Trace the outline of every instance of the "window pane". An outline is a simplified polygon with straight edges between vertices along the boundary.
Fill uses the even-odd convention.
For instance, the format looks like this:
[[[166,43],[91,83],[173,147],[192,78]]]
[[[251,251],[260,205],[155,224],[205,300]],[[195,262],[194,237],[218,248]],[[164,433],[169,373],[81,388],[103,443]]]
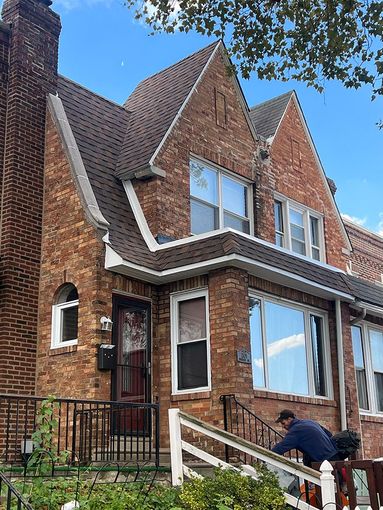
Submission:
[[[191,232],[194,234],[198,234],[206,232],[212,231],[218,228],[218,208],[213,207],[191,199]]]
[[[377,409],[379,412],[383,412],[383,373],[375,373],[375,381],[376,391],[377,405]]]
[[[230,214],[226,212],[224,212],[224,226],[227,227],[233,228],[233,229],[241,231],[245,233],[249,233],[249,221],[245,220],[243,220]]]
[[[356,373],[357,389],[359,405],[359,408],[366,410],[369,410],[369,406],[367,389],[366,374],[365,370],[356,369]]]
[[[323,320],[320,316],[310,315],[311,334],[313,357],[314,379],[314,385],[315,395],[326,396],[326,388],[325,365],[324,340],[323,329]]]
[[[261,322],[261,305],[260,300],[254,298],[250,298],[249,307],[250,334],[251,342],[252,367],[253,375],[253,386],[265,388],[264,362],[262,337]]]
[[[295,225],[303,227],[304,225],[303,215],[302,213],[291,208],[290,209],[289,213],[290,215],[290,223],[294,224]]]
[[[320,259],[320,250],[316,248],[313,247],[312,250],[312,258],[319,261]]]
[[[178,370],[178,390],[184,390],[208,386],[207,359],[206,341],[199,342],[196,342],[178,345],[177,348]]]
[[[274,210],[275,226],[275,230],[278,232],[284,232],[283,220],[282,203],[279,201],[275,201],[274,204]]]
[[[181,301],[178,303],[179,307],[178,313],[179,323],[178,342],[181,343],[206,338],[206,313],[205,298],[202,297],[185,301]]]
[[[63,342],[77,339],[78,333],[78,305],[72,307],[63,309],[61,318],[62,320],[62,336],[61,341]]]
[[[243,185],[236,181],[225,176],[222,176],[222,204],[224,209],[237,214],[241,216],[247,217],[247,186]]]
[[[269,376],[269,386],[271,390],[282,391],[288,393],[308,395],[308,382],[305,339],[304,316],[303,312],[292,308],[268,302],[265,303],[266,323],[267,355]]]
[[[356,368],[363,368],[365,367],[363,347],[362,344],[362,337],[361,328],[352,325],[351,329],[354,360],[354,364]]]
[[[305,245],[305,244],[300,241],[299,241],[292,239],[292,251],[304,255],[306,254]]]
[[[216,205],[218,204],[218,199],[217,172],[209,168],[207,168],[201,164],[191,160],[190,165],[190,194],[193,196]]]
[[[373,366],[374,371],[383,372],[383,332],[378,331],[374,330],[369,330],[370,339],[371,347],[371,351]]]
[[[278,234],[277,232],[276,237],[276,245],[282,247],[284,246],[284,239],[282,234]]]
[[[293,225],[291,225],[291,237],[295,239],[299,240],[303,242],[305,241],[305,238],[304,229],[301,227]]]
[[[319,219],[312,216],[310,216],[310,221],[311,241],[312,245],[318,247],[320,246],[319,241]]]

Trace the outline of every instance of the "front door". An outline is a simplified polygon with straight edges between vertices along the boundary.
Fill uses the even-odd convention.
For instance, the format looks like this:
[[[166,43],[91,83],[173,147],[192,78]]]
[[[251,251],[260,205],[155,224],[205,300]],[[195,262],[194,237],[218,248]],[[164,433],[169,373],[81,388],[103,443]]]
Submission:
[[[114,309],[114,340],[117,350],[117,366],[114,374],[113,387],[115,400],[122,402],[128,402],[138,404],[150,402],[150,354],[151,310],[150,303],[116,298]],[[116,424],[121,433],[132,432],[145,434],[149,432],[145,410],[139,406],[133,406],[129,410],[122,412]]]

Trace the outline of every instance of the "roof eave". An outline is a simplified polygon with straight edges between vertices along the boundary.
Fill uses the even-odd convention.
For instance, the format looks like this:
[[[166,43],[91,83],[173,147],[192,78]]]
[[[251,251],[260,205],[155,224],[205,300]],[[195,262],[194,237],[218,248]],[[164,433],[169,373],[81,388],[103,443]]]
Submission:
[[[115,175],[120,179],[124,181],[133,179],[144,180],[154,177],[166,177],[166,171],[155,165],[149,163],[142,166],[138,168],[127,170],[121,170]]]

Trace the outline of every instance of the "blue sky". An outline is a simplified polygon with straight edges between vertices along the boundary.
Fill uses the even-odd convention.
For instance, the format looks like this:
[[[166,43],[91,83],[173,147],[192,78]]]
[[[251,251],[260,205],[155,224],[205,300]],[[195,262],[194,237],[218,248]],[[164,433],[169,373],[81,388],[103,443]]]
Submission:
[[[292,89],[296,90],[321,159],[327,175],[335,180],[338,187],[336,198],[341,212],[356,218],[366,227],[383,234],[383,130],[379,130],[374,123],[383,118],[383,98],[371,103],[369,90],[350,91],[335,83],[329,83],[322,95],[302,84],[294,82],[286,83],[260,81],[254,77],[248,81],[241,80],[244,92],[250,106]],[[133,19],[132,13],[123,5],[123,0],[54,0],[53,9],[61,15],[63,26],[60,45],[59,68],[60,73],[117,102],[122,103],[140,80],[175,62],[209,43],[210,39],[195,34],[149,35],[149,29]]]

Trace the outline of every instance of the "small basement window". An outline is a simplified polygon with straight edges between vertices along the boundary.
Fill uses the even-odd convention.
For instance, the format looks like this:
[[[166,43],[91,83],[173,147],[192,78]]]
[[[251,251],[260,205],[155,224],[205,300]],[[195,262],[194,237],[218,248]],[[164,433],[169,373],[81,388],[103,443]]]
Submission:
[[[54,348],[72,345],[76,345],[78,340],[78,308],[79,302],[77,288],[72,284],[66,284],[60,291],[52,308],[52,338],[51,347]]]

